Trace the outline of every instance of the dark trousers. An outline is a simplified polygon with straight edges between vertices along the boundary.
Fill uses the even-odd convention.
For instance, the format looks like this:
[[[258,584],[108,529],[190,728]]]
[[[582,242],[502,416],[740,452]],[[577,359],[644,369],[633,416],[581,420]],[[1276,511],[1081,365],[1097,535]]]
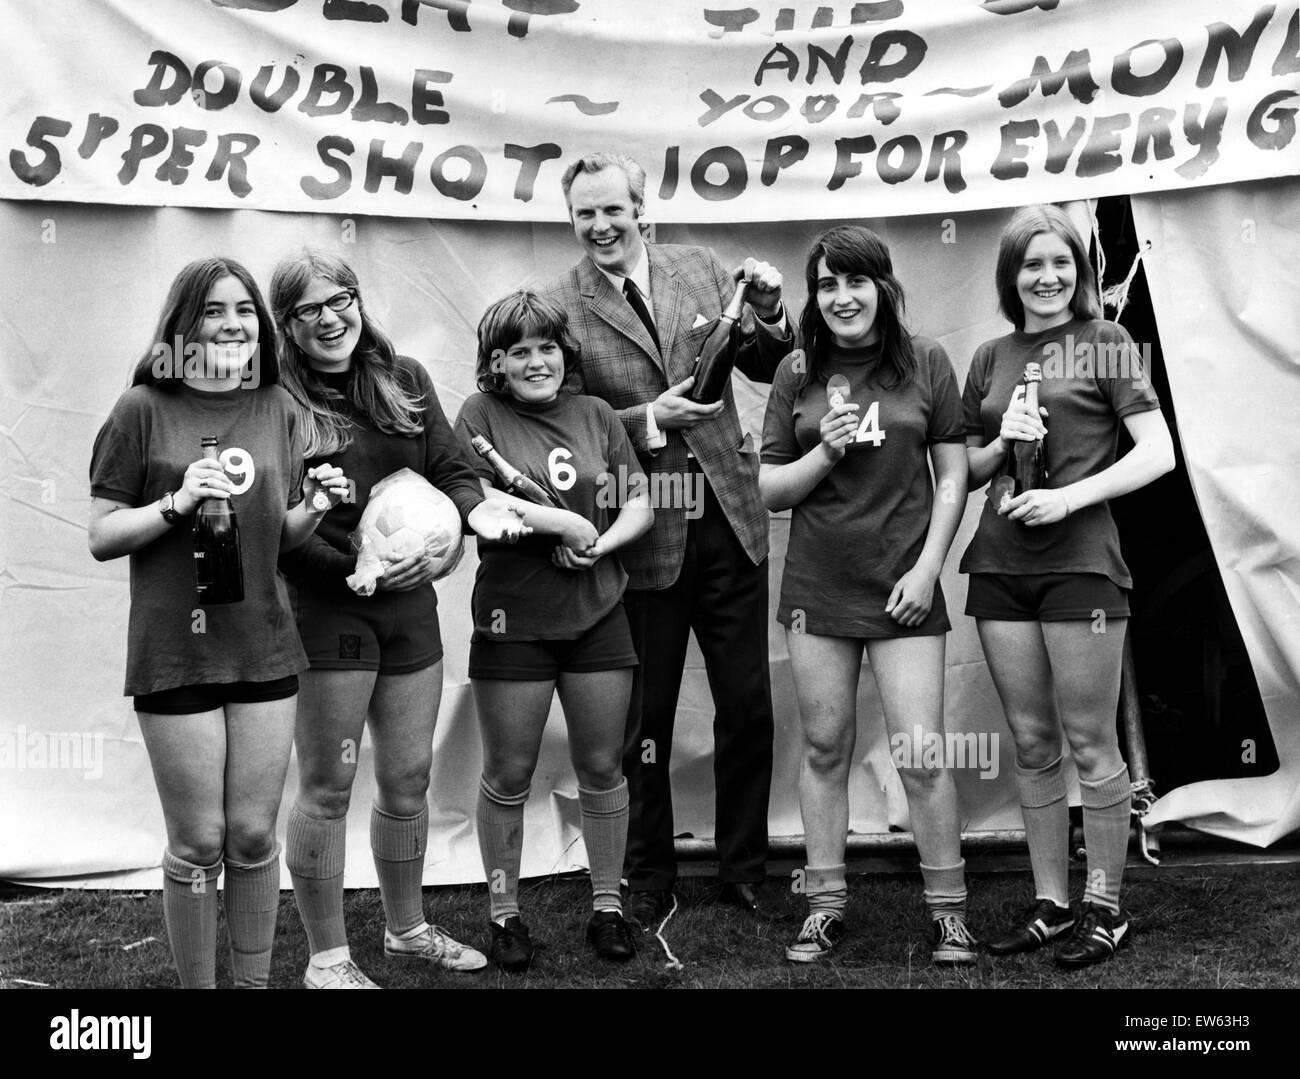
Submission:
[[[676,876],[672,800],[669,778],[674,722],[689,633],[693,629],[703,654],[714,705],[715,836],[723,881],[762,881],[768,842],[767,819],[772,767],[773,722],[767,647],[767,561],[755,567],[735,536],[707,481],[702,517],[689,522],[684,561],[679,579],[667,589],[653,591],[627,590],[625,604],[640,664],[634,676],[623,765],[631,802],[626,867],[631,890],[672,888]]]

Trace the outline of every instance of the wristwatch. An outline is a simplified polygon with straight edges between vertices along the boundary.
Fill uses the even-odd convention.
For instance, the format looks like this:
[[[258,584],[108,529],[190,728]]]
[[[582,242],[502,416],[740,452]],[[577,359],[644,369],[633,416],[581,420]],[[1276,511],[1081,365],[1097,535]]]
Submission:
[[[181,515],[174,507],[174,496],[175,492],[167,492],[162,497],[159,504],[159,511],[166,522],[170,525],[175,525],[181,519]]]

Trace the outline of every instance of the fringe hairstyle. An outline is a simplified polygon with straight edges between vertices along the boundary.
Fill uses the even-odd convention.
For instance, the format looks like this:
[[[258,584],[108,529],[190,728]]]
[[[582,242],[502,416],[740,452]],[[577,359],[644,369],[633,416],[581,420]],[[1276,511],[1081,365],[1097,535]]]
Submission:
[[[202,325],[209,295],[216,284],[226,277],[233,277],[245,288],[253,302],[259,327],[257,349],[253,362],[261,365],[258,371],[260,384],[273,385],[280,381],[280,369],[277,357],[275,324],[258,287],[250,272],[240,263],[222,255],[192,261],[176,275],[170,287],[149,350],[137,361],[132,374],[131,385],[167,386],[182,379],[182,356]],[[158,347],[175,350],[178,340],[182,351],[174,364],[166,365],[166,374],[158,374]]]
[[[578,393],[578,368],[580,360],[580,346],[570,330],[566,312],[556,302],[528,288],[513,292],[493,303],[482,316],[477,329],[478,344],[475,371],[476,383],[480,391],[498,396],[509,396],[504,374],[491,371],[493,352],[507,350],[523,339],[530,337],[553,341],[559,346],[564,362],[563,389],[571,393]]]
[[[309,458],[341,452],[351,444],[353,422],[337,406],[344,399],[383,433],[411,437],[422,433],[422,396],[399,381],[396,353],[390,340],[366,309],[355,272],[343,258],[310,249],[281,260],[273,272],[270,292],[272,309],[281,332],[283,384],[298,404],[306,438],[305,456]],[[359,339],[352,356],[351,377],[343,394],[329,387],[294,339],[291,313],[312,282],[319,277],[345,289],[355,290],[361,326]]]
[[[882,343],[880,385],[885,388],[905,387],[915,378],[917,363],[911,337],[904,323],[905,298],[902,286],[894,274],[889,249],[877,234],[863,226],[845,225],[829,229],[815,239],[808,255],[805,272],[807,299],[799,320],[800,336],[808,359],[807,368],[796,389],[799,393],[811,382],[825,381],[824,366],[834,343],[834,338],[820,311],[817,298],[818,264],[824,257],[828,271],[838,274],[864,274],[873,280],[877,290],[877,308],[875,322]]]
[[[1081,319],[1097,319],[1102,317],[1096,278],[1086,247],[1069,217],[1055,205],[1041,204],[1024,207],[1016,211],[1001,233],[995,272],[995,280],[1001,313],[1020,330],[1024,330],[1025,312],[1017,288],[1017,279],[1023,264],[1026,250],[1035,236],[1046,233],[1054,234],[1064,241],[1071,251],[1076,271],[1076,282],[1069,306],[1074,317]]]

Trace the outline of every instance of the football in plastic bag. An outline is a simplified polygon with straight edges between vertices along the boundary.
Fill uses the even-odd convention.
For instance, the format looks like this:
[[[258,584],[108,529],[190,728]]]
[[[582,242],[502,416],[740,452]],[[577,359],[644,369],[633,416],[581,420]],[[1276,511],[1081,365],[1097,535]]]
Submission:
[[[463,552],[461,516],[450,499],[410,469],[402,469],[376,484],[354,535],[354,541],[358,548],[356,571],[346,583],[360,595],[372,595],[378,579],[389,566],[424,549],[434,563],[434,580],[441,579],[454,570]]]

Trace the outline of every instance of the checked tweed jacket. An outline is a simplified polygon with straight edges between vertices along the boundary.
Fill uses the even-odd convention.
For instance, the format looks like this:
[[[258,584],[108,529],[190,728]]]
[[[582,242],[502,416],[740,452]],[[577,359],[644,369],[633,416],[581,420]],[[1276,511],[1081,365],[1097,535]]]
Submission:
[[[757,493],[758,454],[742,434],[730,384],[726,387],[722,413],[691,428],[665,430],[667,445],[652,454],[646,448],[645,406],[666,389],[690,376],[700,347],[734,291],[735,281],[712,250],[702,247],[646,244],[655,324],[664,350],[662,358],[631,306],[587,256],[544,290],[565,308],[582,353],[579,376],[585,391],[608,402],[618,413],[653,484],[653,473],[675,473],[689,480],[688,450],[695,455],[747,556],[757,565],[768,553],[768,515]],[[659,590],[674,584],[682,568],[688,524],[683,507],[656,507],[653,530],[619,553],[633,590]],[[746,315],[737,368],[755,382],[770,383],[780,362],[793,346],[790,333],[779,334]]]

